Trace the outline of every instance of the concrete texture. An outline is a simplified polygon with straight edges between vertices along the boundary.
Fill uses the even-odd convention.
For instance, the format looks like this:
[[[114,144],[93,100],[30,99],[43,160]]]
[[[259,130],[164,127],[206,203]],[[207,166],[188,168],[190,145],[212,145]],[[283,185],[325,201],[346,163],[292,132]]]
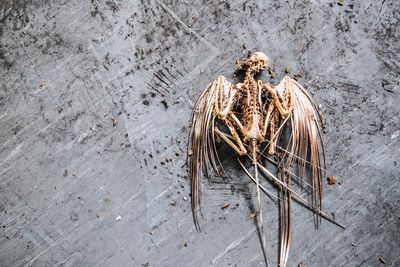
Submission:
[[[400,237],[399,164],[400,157],[399,22],[400,2],[395,0],[371,1],[344,1],[342,6],[333,1],[312,0],[304,1],[200,1],[57,0],[51,1],[1,0],[0,8],[0,266],[264,266],[260,243],[251,218],[251,183],[234,161],[223,161],[232,180],[218,179],[212,184],[204,183],[202,233],[196,232],[192,221],[185,161],[189,117],[195,98],[219,73],[236,82],[234,61],[245,56],[248,50],[258,49],[269,55],[276,77],[270,81],[277,83],[288,66],[291,75],[302,73],[301,82],[320,104],[326,120],[325,138],[328,174],[337,176],[339,183],[328,187],[325,182],[324,209],[335,214],[335,218],[347,227],[344,231],[325,221],[316,232],[310,212],[296,204],[294,213],[293,240],[288,266],[296,266],[301,261],[308,266],[381,266],[385,260],[388,266],[400,266]],[[270,266],[277,265],[277,203],[263,196]],[[231,203],[227,209],[220,209],[226,203]]]

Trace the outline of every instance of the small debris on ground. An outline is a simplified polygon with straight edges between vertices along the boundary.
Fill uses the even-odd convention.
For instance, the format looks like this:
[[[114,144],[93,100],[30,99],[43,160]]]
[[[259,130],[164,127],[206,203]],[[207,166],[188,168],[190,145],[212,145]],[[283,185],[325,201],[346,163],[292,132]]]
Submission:
[[[97,212],[96,214],[96,218],[99,219],[100,217],[100,216]]]
[[[184,246],[187,247],[188,246],[187,242],[184,242]]]
[[[254,219],[256,217],[256,213],[251,213],[250,216],[251,219]]]
[[[230,203],[225,203],[222,207],[221,209],[227,209],[230,205]]]
[[[328,176],[327,179],[328,184],[331,185],[335,184],[336,182],[336,177],[332,175],[333,176]]]
[[[273,75],[273,71],[271,67],[268,67],[268,73],[271,75]]]
[[[385,265],[387,265],[387,261],[382,257],[379,257],[379,261]]]
[[[166,101],[167,100],[162,100],[161,102],[163,105],[165,110],[167,110],[168,109],[168,105]]]
[[[299,72],[298,72],[293,76],[294,80],[298,81],[301,77],[302,79],[302,74]]]
[[[343,6],[344,2],[344,0],[338,0],[337,4],[340,6]]]
[[[288,67],[285,67],[284,71],[286,75],[287,74],[290,72]]]
[[[119,215],[116,219],[117,222],[121,221],[122,217]]]
[[[150,236],[151,235],[154,235],[154,232],[153,231],[149,231]]]
[[[148,262],[144,263],[141,265],[145,267],[149,266],[149,263]]]
[[[188,200],[187,197],[183,197],[183,200],[186,201]]]
[[[118,124],[118,120],[114,119],[111,119],[113,127],[114,127]]]
[[[39,85],[40,90],[41,89],[44,89],[46,85],[45,85],[44,81],[41,81]]]
[[[193,152],[190,148],[188,151],[188,156],[190,156],[194,153]]]
[[[355,247],[356,247],[356,244],[355,243],[351,243],[352,246]]]
[[[242,45],[243,49],[247,49],[247,48],[246,44],[244,44]]]

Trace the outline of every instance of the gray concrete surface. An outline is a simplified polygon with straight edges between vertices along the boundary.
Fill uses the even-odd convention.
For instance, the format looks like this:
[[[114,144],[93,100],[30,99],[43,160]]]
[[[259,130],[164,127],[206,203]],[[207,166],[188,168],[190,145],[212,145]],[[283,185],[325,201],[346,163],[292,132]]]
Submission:
[[[348,228],[344,231],[325,221],[316,232],[310,212],[296,205],[294,213],[293,240],[288,266],[296,266],[301,261],[308,266],[383,266],[380,257],[390,266],[400,266],[400,180],[399,163],[400,157],[399,22],[400,2],[395,0],[344,1],[343,7],[332,1],[313,0],[297,1],[200,1],[56,0],[52,1],[0,0],[0,266],[264,266],[260,244],[254,223],[251,219],[250,182],[233,161],[223,161],[232,180],[218,179],[212,184],[204,183],[202,233],[196,232],[191,217],[185,155],[189,117],[194,101],[201,91],[219,73],[235,81],[233,61],[246,55],[247,51],[257,49],[268,54],[276,76],[271,82],[278,82],[287,66],[291,75],[302,72],[301,82],[321,105],[326,121],[325,138],[328,173],[337,177],[340,183],[332,186],[325,185],[324,208]],[[277,204],[263,196],[270,264],[277,265]],[[223,203],[230,203],[230,207],[222,210]]]

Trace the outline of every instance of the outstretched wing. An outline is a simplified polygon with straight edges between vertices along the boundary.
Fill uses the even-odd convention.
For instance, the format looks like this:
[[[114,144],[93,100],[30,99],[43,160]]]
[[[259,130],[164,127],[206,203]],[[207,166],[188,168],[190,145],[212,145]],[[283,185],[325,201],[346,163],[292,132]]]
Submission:
[[[191,119],[191,126],[189,140],[188,162],[189,168],[189,176],[191,187],[191,201],[193,218],[196,227],[199,231],[198,215],[200,208],[202,185],[203,169],[207,177],[209,177],[214,174],[224,174],[216,150],[214,135],[214,127],[216,115],[215,108],[215,102],[219,101],[223,102],[229,95],[232,84],[227,81],[223,76],[220,76],[206,87],[198,99],[195,104]]]
[[[286,267],[291,240],[291,197],[292,199],[291,180],[292,176],[299,177],[302,186],[307,169],[311,171],[312,208],[316,215],[315,220],[316,227],[318,227],[321,219],[322,201],[322,173],[324,160],[322,160],[323,156],[323,145],[321,135],[321,126],[322,122],[320,114],[317,107],[310,94],[296,81],[286,76],[275,88],[280,99],[288,109],[288,116],[282,119],[282,124],[290,124],[290,137],[285,148],[277,147],[278,154],[281,162],[278,167],[278,176],[284,186],[281,187],[280,198],[280,212],[281,216],[280,227],[280,264]],[[298,169],[300,165],[300,174],[296,174]]]
[[[301,166],[300,178],[303,179],[308,168],[311,172],[312,202],[317,209],[321,211],[322,199],[322,181],[324,166],[325,166],[324,151],[322,139],[322,117],[316,105],[311,96],[298,82],[287,76],[275,87],[279,95],[287,101],[290,108],[289,118],[291,129],[291,135],[286,149],[281,149],[284,155],[284,160],[286,167],[293,168],[293,172],[296,174],[294,162],[298,163],[297,166]],[[315,221],[318,228],[320,217]]]

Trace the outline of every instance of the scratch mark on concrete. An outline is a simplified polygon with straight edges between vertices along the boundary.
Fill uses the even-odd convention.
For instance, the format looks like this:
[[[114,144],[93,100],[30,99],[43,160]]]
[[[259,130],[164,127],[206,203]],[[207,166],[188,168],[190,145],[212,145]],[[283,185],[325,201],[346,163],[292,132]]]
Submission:
[[[36,256],[31,260],[30,260],[28,264],[32,264],[33,263],[41,256],[57,244],[57,242],[54,243],[50,246],[45,249]]]
[[[234,241],[229,245],[227,246],[225,250],[220,253],[211,261],[211,265],[213,266],[214,265],[225,255],[237,247],[244,241],[249,238],[254,234],[257,233],[253,230],[251,230],[239,238]]]
[[[129,203],[133,200],[134,200],[140,197],[145,193],[141,192],[140,193],[132,196],[122,205],[122,209],[123,208]]]
[[[164,195],[169,191],[170,191],[170,188],[169,188],[165,190],[158,195],[154,198],[154,202],[158,201],[158,199],[162,197]]]
[[[163,3],[157,0],[155,1],[167,12],[178,22],[188,31],[205,43],[209,48],[213,50],[214,53],[218,53],[218,48],[212,44],[206,39],[200,35],[192,29],[181,20],[176,13],[169,8]]]
[[[361,163],[366,161],[372,157],[377,155],[377,154],[381,153],[390,147],[400,139],[398,138],[395,139],[387,144],[380,147],[380,148],[373,152],[368,154],[367,156],[361,159],[360,159],[355,163],[349,167],[349,169],[354,168],[356,166],[361,164]]]
[[[24,46],[20,40],[19,39],[17,35],[13,34],[13,35],[24,52],[24,53],[27,57],[32,65],[37,75],[40,80],[43,80],[39,72],[36,67],[36,66],[33,62],[31,58],[27,52]]]

